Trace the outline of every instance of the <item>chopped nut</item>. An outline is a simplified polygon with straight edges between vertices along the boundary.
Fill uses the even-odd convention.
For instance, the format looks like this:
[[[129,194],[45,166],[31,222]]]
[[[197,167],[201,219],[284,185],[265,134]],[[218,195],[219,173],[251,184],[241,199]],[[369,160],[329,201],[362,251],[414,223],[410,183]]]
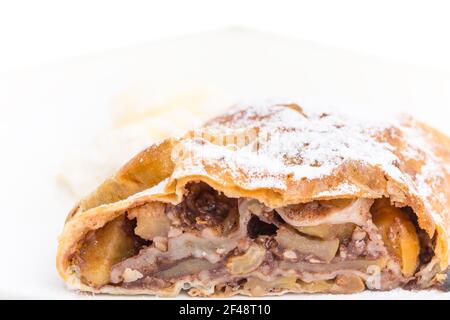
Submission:
[[[164,252],[167,251],[168,247],[168,239],[165,237],[155,237],[153,240],[155,247],[156,248],[159,250]]]
[[[365,231],[363,231],[358,228],[358,229],[355,230],[352,236],[352,240],[356,241],[360,241],[364,239],[365,239],[366,235],[367,235]]]
[[[137,280],[142,278],[144,276],[139,271],[128,268],[126,268],[123,273],[122,277],[124,282],[126,283],[133,282]]]
[[[283,255],[285,258],[294,260],[297,259],[297,255],[294,251],[290,250],[285,250],[283,254]]]
[[[216,253],[220,255],[224,253],[225,253],[226,250],[223,248],[218,248],[217,250],[216,248]]]
[[[339,250],[339,256],[343,259],[347,258],[348,254],[348,250],[346,246],[344,245],[340,245]]]

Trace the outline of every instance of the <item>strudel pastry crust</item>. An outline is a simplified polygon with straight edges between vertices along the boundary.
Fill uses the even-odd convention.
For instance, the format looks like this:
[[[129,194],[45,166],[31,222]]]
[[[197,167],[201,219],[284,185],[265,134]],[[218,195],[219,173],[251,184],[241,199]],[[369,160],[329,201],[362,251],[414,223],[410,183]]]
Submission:
[[[79,203],[69,214],[60,237],[57,255],[57,270],[71,288],[99,293],[175,295],[183,289],[192,295],[217,296],[240,294],[253,295],[281,294],[287,292],[316,292],[349,293],[367,289],[386,290],[398,287],[424,288],[442,285],[449,262],[450,190],[450,139],[436,130],[407,116],[386,120],[362,120],[330,112],[318,112],[290,102],[259,106],[238,106],[180,138],[167,139],[142,151]],[[378,280],[369,272],[370,266],[378,268]]]

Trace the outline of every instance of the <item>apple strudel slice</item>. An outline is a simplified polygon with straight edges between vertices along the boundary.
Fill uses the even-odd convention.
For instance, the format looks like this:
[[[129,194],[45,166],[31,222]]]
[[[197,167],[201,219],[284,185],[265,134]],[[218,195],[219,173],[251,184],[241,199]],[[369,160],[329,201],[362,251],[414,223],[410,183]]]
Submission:
[[[259,106],[235,106],[226,113],[179,138],[168,139],[150,147],[135,156],[116,174],[79,202],[69,215],[59,240],[57,267],[62,278],[71,288],[98,293],[174,296],[184,291],[193,296],[278,295],[285,293],[352,293],[368,290],[447,288],[446,273],[449,264],[450,188],[450,139],[439,132],[407,116],[386,121],[358,120],[331,112],[308,111],[294,102]]]

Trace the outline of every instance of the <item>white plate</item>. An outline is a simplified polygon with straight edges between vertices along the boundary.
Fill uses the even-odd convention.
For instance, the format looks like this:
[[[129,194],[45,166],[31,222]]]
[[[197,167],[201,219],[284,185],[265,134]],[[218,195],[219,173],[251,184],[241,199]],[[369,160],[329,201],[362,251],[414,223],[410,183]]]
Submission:
[[[245,30],[234,29],[151,43],[138,47],[122,49],[36,69],[0,75],[0,132],[2,152],[0,160],[2,171],[1,195],[2,205],[2,228],[0,235],[1,263],[0,298],[84,298],[89,297],[66,290],[55,270],[55,254],[58,234],[61,230],[67,213],[73,204],[73,200],[60,190],[55,178],[73,148],[84,146],[111,123],[110,105],[115,98],[125,92],[132,92],[137,100],[198,86],[206,86],[223,92],[233,100],[274,97],[299,97],[305,104],[332,105],[352,111],[378,110],[380,114],[386,110],[408,111],[449,134],[450,75],[442,72],[398,64],[337,49],[324,47],[308,42],[292,40]],[[444,299],[450,295],[433,291],[416,293],[398,290],[388,293],[366,293],[343,298],[417,298]],[[288,295],[283,298],[336,298],[329,295]]]

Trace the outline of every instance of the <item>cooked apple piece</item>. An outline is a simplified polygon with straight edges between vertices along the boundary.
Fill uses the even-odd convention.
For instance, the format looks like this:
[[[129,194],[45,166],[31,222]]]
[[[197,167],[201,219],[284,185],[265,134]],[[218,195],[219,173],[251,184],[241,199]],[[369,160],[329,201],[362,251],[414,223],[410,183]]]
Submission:
[[[310,293],[317,293],[328,292],[332,289],[333,285],[333,281],[331,280],[316,280],[311,282],[307,282],[299,280],[296,282],[298,282],[303,292]]]
[[[142,238],[148,240],[152,240],[156,237],[166,237],[169,231],[170,227],[170,221],[165,212],[165,206],[160,203],[154,202],[152,203],[148,203],[142,206],[130,210],[129,215],[130,219],[136,217],[137,223],[135,230],[135,233]]]
[[[315,240],[304,237],[292,230],[285,227],[280,227],[275,238],[278,243],[282,246],[288,249],[296,250],[299,252],[306,254],[311,254],[327,262],[329,262],[334,258],[339,247],[339,239],[327,240]]]
[[[362,259],[346,261],[339,262],[327,264],[312,263],[304,262],[294,262],[282,261],[278,264],[280,268],[286,270],[296,270],[305,272],[320,273],[327,273],[332,272],[338,270],[354,270],[366,272],[375,267],[380,270],[386,267],[387,262],[386,259],[380,258],[381,259],[370,260],[366,260]]]
[[[227,268],[232,275],[237,275],[246,274],[258,268],[264,260],[266,252],[265,248],[260,245],[252,244],[244,254],[237,256],[233,256],[228,259],[227,264]]]
[[[384,242],[389,253],[398,259],[402,269],[402,273],[407,277],[413,276],[418,266],[418,259],[420,251],[420,242],[414,225],[408,217],[408,214],[390,204],[387,200],[383,199],[376,202],[371,210],[373,221],[378,228]]]
[[[297,286],[297,282],[296,284],[297,278],[294,276],[282,276],[270,281],[265,281],[258,278],[252,277],[247,279],[247,281],[244,286],[244,289],[249,290],[252,295],[259,296],[263,296],[268,290],[273,289],[283,289],[287,290],[289,289],[294,290]]]
[[[157,278],[168,280],[170,279],[198,273],[204,270],[210,270],[216,266],[205,259],[193,258],[189,259],[183,260],[179,262],[174,266],[165,270],[157,272],[153,276]]]
[[[103,227],[92,233],[86,240],[82,246],[80,252],[80,261],[79,265],[81,278],[90,285],[96,287],[100,287],[110,282],[110,270],[113,265],[135,254],[135,243],[133,238],[125,230],[126,219],[124,215],[108,223]]]
[[[344,208],[350,205],[355,199],[330,199],[332,200],[320,201],[321,204],[334,207],[339,208],[339,209]]]
[[[257,296],[261,296],[265,295],[268,291],[275,290],[287,290],[298,291],[308,293],[318,293],[327,291],[332,290],[334,284],[332,281],[322,280],[318,280],[310,282],[301,281],[301,280],[294,276],[282,276],[270,281],[265,281],[258,278],[249,278],[244,287],[245,289],[250,290],[251,294]]]
[[[343,274],[337,276],[336,279],[335,286],[331,289],[335,293],[340,293],[347,294],[361,292],[365,290],[365,285],[362,279],[358,276],[354,274]]]
[[[359,276],[351,274],[345,274],[336,276],[336,279],[330,280],[318,280],[310,282],[303,281],[294,276],[282,276],[270,281],[266,281],[258,278],[252,277],[248,279],[244,286],[244,289],[249,290],[253,295],[262,296],[267,292],[271,290],[298,290],[310,293],[315,293],[331,291],[331,292],[341,294],[349,294],[364,291],[365,287],[363,280]]]
[[[326,240],[335,239],[344,240],[350,238],[356,226],[355,224],[351,223],[346,223],[342,224],[323,224],[315,226],[311,226],[295,227],[301,233],[320,238]]]

